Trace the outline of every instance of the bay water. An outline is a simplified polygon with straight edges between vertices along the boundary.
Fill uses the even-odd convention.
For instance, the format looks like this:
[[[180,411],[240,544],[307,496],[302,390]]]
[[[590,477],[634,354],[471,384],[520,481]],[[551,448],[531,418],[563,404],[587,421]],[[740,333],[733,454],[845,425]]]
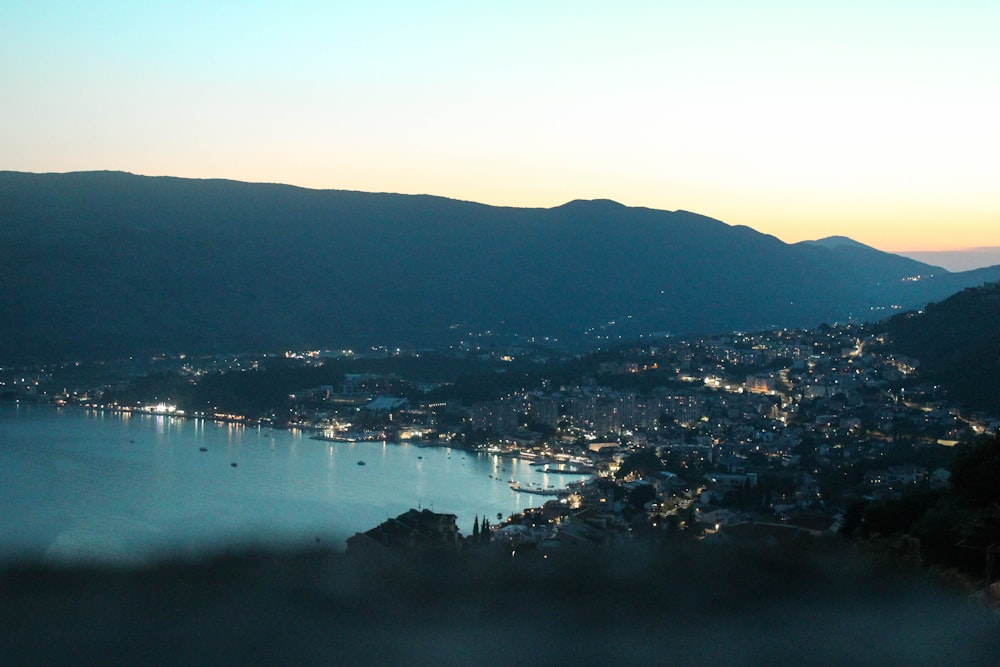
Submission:
[[[546,474],[526,461],[444,447],[424,447],[409,443],[319,441],[310,437],[313,433],[159,415],[120,413],[19,403],[0,403],[0,563],[27,558],[55,562],[137,564],[167,557],[193,557],[230,547],[298,548],[317,544],[343,549],[347,538],[415,507],[457,515],[460,532],[470,535],[475,517],[492,521],[540,504],[548,498],[511,491],[508,480],[558,487],[576,477]]]

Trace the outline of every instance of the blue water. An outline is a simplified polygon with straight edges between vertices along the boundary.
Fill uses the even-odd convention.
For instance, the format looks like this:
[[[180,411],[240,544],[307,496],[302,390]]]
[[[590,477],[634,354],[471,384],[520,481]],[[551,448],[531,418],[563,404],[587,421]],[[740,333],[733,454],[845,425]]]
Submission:
[[[419,447],[414,444],[324,442],[311,439],[308,433],[151,415],[133,415],[0,402],[0,561],[29,557],[52,561],[138,563],[169,556],[195,556],[228,546],[299,547],[319,542],[343,549],[345,539],[415,507],[456,514],[462,534],[470,534],[475,516],[496,519],[542,503],[546,498],[511,491],[508,479],[562,487],[570,478],[545,474],[521,461],[439,447]]]

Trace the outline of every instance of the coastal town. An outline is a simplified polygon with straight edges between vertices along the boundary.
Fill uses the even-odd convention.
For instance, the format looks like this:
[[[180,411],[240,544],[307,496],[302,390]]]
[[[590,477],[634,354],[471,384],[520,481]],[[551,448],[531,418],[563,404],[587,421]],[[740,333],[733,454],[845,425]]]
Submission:
[[[997,430],[1000,420],[985,414],[966,414],[940,397],[938,388],[920,382],[919,361],[889,352],[883,337],[853,325],[810,331],[779,331],[724,336],[623,348],[576,384],[517,392],[462,408],[460,430],[445,430],[444,406],[394,404],[384,396],[369,402],[369,409],[386,411],[383,424],[402,423],[399,430],[447,442],[475,433],[475,447],[503,456],[525,457],[548,469],[593,470],[592,477],[560,486],[557,499],[539,498],[538,506],[493,527],[493,539],[504,544],[551,549],[567,544],[606,544],[641,538],[691,537],[695,539],[784,539],[837,534],[852,503],[897,498],[911,489],[947,487],[952,448]],[[645,374],[672,377],[669,385],[640,391]]]
[[[582,357],[560,356],[538,345],[468,346],[447,352],[451,357],[485,365],[500,385],[512,386],[507,369],[527,365],[538,370],[523,386],[486,400],[472,400],[454,385],[388,372],[343,373],[336,383],[297,388],[267,413],[248,416],[226,407],[202,413],[181,407],[171,396],[147,396],[145,401],[124,402],[122,388],[138,384],[136,380],[88,390],[52,390],[44,371],[26,378],[5,372],[2,390],[25,398],[103,409],[159,413],[307,430],[317,439],[335,441],[376,440],[465,449],[487,455],[528,460],[556,481],[546,486],[511,483],[511,493],[520,493],[528,510],[511,517],[476,517],[476,540],[549,549],[568,544],[610,544],[641,538],[731,539],[747,534],[779,539],[838,533],[852,503],[898,497],[909,489],[946,487],[953,448],[997,431],[1000,421],[995,415],[965,412],[920,378],[920,361],[896,354],[881,331],[858,325],[839,325],[810,330],[780,330],[630,344]],[[190,385],[209,374],[247,377],[266,365],[268,359],[238,356],[227,359],[176,359],[177,375]],[[337,358],[389,360],[419,353],[375,349],[366,355],[353,352],[287,352],[281,362],[303,368],[320,368]]]

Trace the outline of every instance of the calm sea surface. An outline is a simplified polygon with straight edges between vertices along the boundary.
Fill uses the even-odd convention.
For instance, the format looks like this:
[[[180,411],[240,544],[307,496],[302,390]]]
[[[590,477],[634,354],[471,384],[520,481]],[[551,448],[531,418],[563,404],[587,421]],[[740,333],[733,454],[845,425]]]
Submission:
[[[475,515],[492,520],[542,503],[547,498],[511,491],[508,479],[561,487],[576,476],[547,475],[521,461],[445,448],[402,444],[325,442],[311,439],[309,433],[146,415],[131,415],[0,402],[0,562],[26,557],[57,561],[143,562],[160,556],[195,555],[229,545],[260,545],[283,548],[322,543],[342,548],[347,537],[415,507],[456,514],[462,534],[470,534]]]

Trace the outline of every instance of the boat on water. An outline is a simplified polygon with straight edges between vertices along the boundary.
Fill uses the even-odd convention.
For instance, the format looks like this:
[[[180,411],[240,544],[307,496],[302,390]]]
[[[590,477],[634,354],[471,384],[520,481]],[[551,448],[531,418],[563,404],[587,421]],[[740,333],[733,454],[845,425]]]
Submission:
[[[547,489],[536,485],[526,484],[522,484],[511,480],[509,487],[516,492],[521,492],[530,493],[538,495],[551,496],[559,496],[557,495],[568,493],[568,491],[564,489]]]
[[[592,475],[595,471],[593,468],[577,467],[555,468],[547,467],[539,471],[546,474],[561,474],[584,475]]]
[[[373,442],[386,441],[390,439],[388,434],[384,431],[347,431],[334,433],[326,432],[311,436],[311,439],[324,441],[343,442]]]

